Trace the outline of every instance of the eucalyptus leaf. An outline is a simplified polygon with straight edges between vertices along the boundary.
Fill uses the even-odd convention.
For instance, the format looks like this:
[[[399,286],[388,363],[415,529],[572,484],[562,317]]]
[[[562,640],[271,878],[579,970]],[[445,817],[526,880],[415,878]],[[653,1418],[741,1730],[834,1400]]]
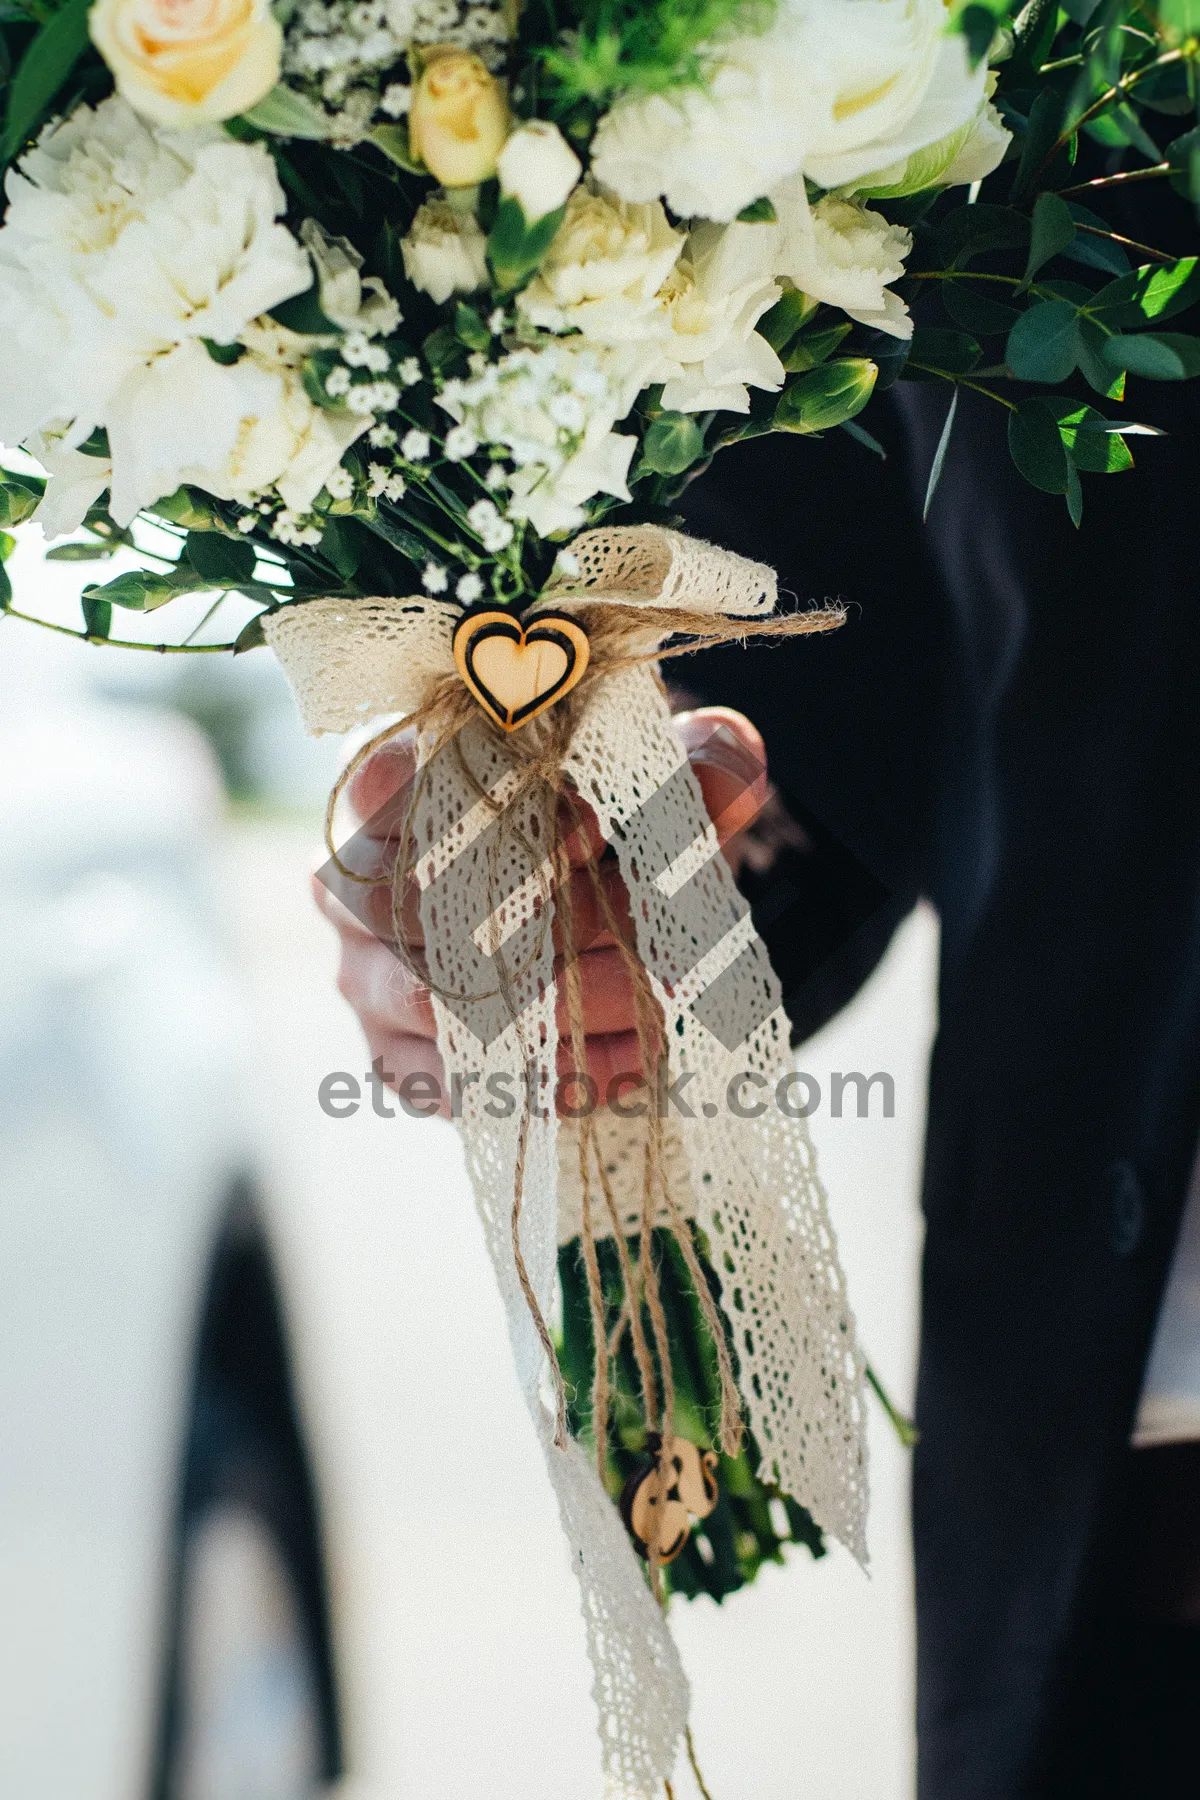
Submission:
[[[1053,411],[1039,397],[1022,402],[1009,416],[1008,431],[1009,450],[1014,463],[1026,480],[1043,491],[1055,494],[1066,494],[1069,484],[1067,452]]]
[[[978,341],[966,333],[939,328],[917,328],[913,333],[910,349],[910,363],[951,373],[966,373],[977,367],[982,359],[982,350]]]
[[[1200,338],[1178,333],[1145,333],[1135,335],[1117,335],[1109,338],[1104,345],[1104,358],[1114,369],[1125,370],[1146,379],[1159,380],[1181,380],[1194,378],[1200,374]]]
[[[1076,226],[1066,203],[1056,193],[1044,192],[1037,197],[1032,216],[1030,246],[1025,270],[1018,292],[1028,288],[1037,272],[1049,261],[1069,247],[1076,235]]]
[[[1066,300],[1048,300],[1034,305],[1018,319],[1008,336],[1005,359],[1014,377],[1020,380],[1057,384],[1067,379],[1075,368],[1079,357],[1078,313],[1076,307]]]
[[[256,561],[256,551],[245,538],[232,538],[218,533],[190,531],[186,540],[185,555],[188,563],[205,584],[216,588],[242,585],[252,580]]]
[[[974,336],[986,336],[1007,333],[1020,315],[1018,309],[982,293],[972,283],[946,280],[941,283],[939,291],[943,307],[954,321]]]
[[[1145,265],[1100,289],[1087,303],[1087,314],[1109,329],[1135,329],[1170,318],[1200,300],[1200,258],[1192,256],[1168,265]]]
[[[1041,402],[1055,417],[1064,444],[1078,468],[1088,473],[1111,474],[1123,472],[1133,466],[1133,457],[1119,432],[1105,429],[1110,423],[1091,406],[1069,399],[1055,399],[1047,397]]]
[[[959,397],[959,389],[954,387],[943,428],[937,446],[927,485],[922,514],[923,521],[927,520],[932,502],[941,478],[952,433]]]

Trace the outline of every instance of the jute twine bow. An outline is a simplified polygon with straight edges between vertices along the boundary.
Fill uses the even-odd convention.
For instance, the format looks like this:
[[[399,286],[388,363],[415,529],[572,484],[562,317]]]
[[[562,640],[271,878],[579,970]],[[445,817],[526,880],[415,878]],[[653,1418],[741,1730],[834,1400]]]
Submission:
[[[648,1077],[665,1063],[662,1014],[648,975],[614,911],[585,822],[584,806],[562,767],[595,687],[620,672],[708,647],[762,636],[778,639],[827,631],[843,623],[844,609],[833,607],[752,618],[642,601],[642,595],[577,596],[560,587],[546,592],[544,604],[569,610],[588,633],[591,657],[584,678],[558,704],[509,735],[489,719],[455,672],[431,676],[419,706],[363,744],[341,773],[326,807],[325,834],[330,857],[345,879],[369,886],[391,881],[392,948],[417,981],[447,1001],[464,998],[437,984],[408,948],[402,918],[403,900],[419,861],[414,821],[430,765],[437,754],[454,745],[467,783],[504,829],[516,832],[532,866],[551,870],[540,913],[541,945],[556,916],[561,934],[565,1002],[574,1067],[584,1070],[586,1030],[569,875],[571,841],[587,848],[583,866],[600,915],[620,952],[632,988],[640,1061]],[[671,1191],[664,1154],[664,1125],[658,1107],[647,1108],[643,1166],[641,1228],[636,1263],[631,1253],[589,1112],[578,1120],[579,1177],[583,1196],[581,1236],[594,1349],[592,1424],[597,1471],[606,1486],[611,1364],[628,1329],[639,1378],[647,1427],[661,1437],[660,1488],[670,1461],[675,1401],[667,1324],[652,1249],[652,1229],[661,1204],[690,1276],[717,1358],[721,1393],[718,1443],[728,1457],[740,1453],[744,1420],[727,1335],[699,1258],[692,1229]],[[364,875],[344,864],[332,839],[337,804],[347,785],[367,760],[403,732],[420,743],[419,765],[401,826],[398,851],[390,876]],[[539,783],[551,798],[551,846],[529,844],[505,816],[516,796],[510,787],[504,805],[497,804],[472,771],[455,740],[468,721],[481,721],[518,772],[518,792]],[[510,1236],[518,1280],[552,1376],[555,1398],[555,1442],[561,1449],[567,1441],[567,1400],[556,1349],[525,1264],[520,1241],[528,1119],[525,1115],[514,1170]],[[625,1295],[610,1335],[590,1201],[594,1175],[611,1224]],[[508,967],[502,949],[493,954],[497,985],[514,1023],[520,1024],[515,995],[521,970]],[[652,1585],[661,1599],[661,1577],[653,1546],[649,1547]],[[642,1315],[649,1318],[653,1354]]]

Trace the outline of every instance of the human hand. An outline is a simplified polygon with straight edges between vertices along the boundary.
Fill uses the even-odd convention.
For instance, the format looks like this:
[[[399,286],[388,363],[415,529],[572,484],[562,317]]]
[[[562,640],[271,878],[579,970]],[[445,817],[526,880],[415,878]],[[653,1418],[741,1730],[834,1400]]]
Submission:
[[[627,895],[614,855],[606,846],[591,808],[578,801],[573,811],[564,806],[560,821],[572,871],[569,882],[571,913],[584,1018],[586,1071],[602,1096],[618,1075],[631,1082],[645,1074],[637,1030],[633,987],[614,923],[627,944],[634,942]],[[337,985],[360,1019],[372,1060],[393,1089],[415,1074],[429,1079],[412,1090],[421,1095],[436,1091],[442,1099],[428,1110],[448,1117],[450,1107],[428,989],[388,946],[394,935],[390,879],[363,890],[362,923],[314,876],[316,903],[337,929],[342,947]],[[747,853],[746,833],[768,796],[765,753],[760,733],[742,714],[724,707],[706,707],[676,715],[673,723],[682,740],[727,861],[737,873]],[[378,846],[378,864],[369,873],[389,876],[397,853],[395,809],[387,803],[411,781],[416,765],[412,735],[401,732],[365,762],[349,783],[349,797],[368,837]],[[419,964],[424,949],[415,884],[401,897],[400,922],[408,954]],[[574,1070],[565,1001],[559,984],[559,1077]],[[585,864],[594,856],[608,907],[599,899]],[[556,972],[562,968],[562,933],[555,923]]]

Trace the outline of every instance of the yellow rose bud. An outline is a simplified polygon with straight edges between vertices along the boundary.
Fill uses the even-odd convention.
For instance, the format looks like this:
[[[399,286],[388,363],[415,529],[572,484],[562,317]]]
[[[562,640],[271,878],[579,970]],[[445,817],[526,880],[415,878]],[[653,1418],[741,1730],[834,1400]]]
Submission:
[[[445,188],[475,186],[495,173],[498,155],[509,131],[508,109],[502,86],[475,54],[448,47],[437,47],[426,53],[427,61],[414,91],[409,116],[409,146]]]
[[[220,122],[250,109],[276,85],[280,71],[282,32],[266,0],[95,0],[88,17],[91,38],[112,72],[118,93],[141,114],[158,125],[177,127]]]

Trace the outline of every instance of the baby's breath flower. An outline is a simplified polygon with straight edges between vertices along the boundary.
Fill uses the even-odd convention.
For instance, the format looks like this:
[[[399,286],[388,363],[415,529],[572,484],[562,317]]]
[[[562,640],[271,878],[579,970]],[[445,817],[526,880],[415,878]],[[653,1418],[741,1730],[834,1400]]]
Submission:
[[[487,322],[489,330],[493,336],[500,336],[507,326],[507,317],[503,307],[496,307],[490,314]]]
[[[410,86],[393,81],[386,87],[380,99],[380,109],[391,118],[399,118],[409,111],[412,91]]]
[[[417,385],[422,379],[422,371],[418,358],[414,356],[409,356],[400,363],[397,371],[400,380],[405,387],[411,387]]]
[[[488,552],[494,554],[500,552],[510,544],[514,535],[514,528],[510,522],[502,517],[494,504],[487,500],[479,500],[468,510],[467,519]]]
[[[271,526],[271,535],[279,542],[294,546],[312,546],[320,543],[323,533],[321,526],[285,508],[274,519]]]
[[[377,498],[385,493],[389,477],[389,471],[384,465],[372,461],[368,466],[368,491],[371,496]]]
[[[479,447],[476,435],[467,425],[453,426],[447,434],[444,443],[444,452],[449,461],[462,461],[471,457]]]
[[[419,462],[427,459],[430,452],[430,438],[428,433],[414,427],[407,432],[400,443],[401,454],[408,462]]]
[[[340,364],[333,367],[326,378],[325,385],[326,392],[332,397],[340,397],[348,394],[351,386],[351,377],[347,368]]]
[[[348,366],[366,368],[375,373],[385,373],[390,365],[390,359],[383,345],[371,342],[362,330],[354,330],[347,333],[341,349],[342,359]]]
[[[422,585],[429,593],[434,594],[444,592],[448,585],[448,578],[447,571],[440,565],[432,561],[427,563],[422,576]]]
[[[237,525],[237,529],[244,534],[248,534],[254,530],[258,521],[254,514],[247,514],[238,520]]]
[[[396,473],[388,479],[384,492],[387,499],[397,503],[404,495],[406,491],[406,483],[402,474]]]
[[[354,479],[350,471],[340,464],[327,476],[325,484],[327,490],[333,499],[349,499],[354,493]]]
[[[455,589],[456,597],[465,604],[472,604],[480,598],[483,592],[483,582],[477,573],[468,573],[460,578]]]
[[[571,579],[577,578],[580,574],[581,567],[578,556],[572,551],[568,549],[563,549],[558,552],[555,561],[555,571]]]
[[[498,462],[493,462],[488,467],[484,477],[486,487],[493,491],[501,490],[506,484],[508,478],[506,469]]]
[[[395,429],[386,423],[379,423],[372,427],[368,433],[368,440],[372,447],[383,449],[391,448],[396,444],[397,436]]]

